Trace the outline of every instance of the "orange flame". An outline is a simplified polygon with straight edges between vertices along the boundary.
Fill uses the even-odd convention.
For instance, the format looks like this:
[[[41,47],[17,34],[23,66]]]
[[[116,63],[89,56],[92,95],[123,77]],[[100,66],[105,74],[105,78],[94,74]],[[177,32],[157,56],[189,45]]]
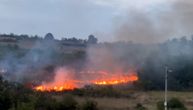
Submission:
[[[53,82],[46,83],[36,87],[34,89],[38,91],[43,91],[41,92],[46,91],[55,91],[57,92],[67,90],[72,90],[77,87],[76,82],[78,81],[74,80],[71,79],[73,79],[73,75],[72,77],[73,74],[71,74],[67,71],[63,69],[59,69],[56,73],[56,75]]]
[[[128,83],[133,82],[138,80],[138,76],[134,74],[133,75],[125,76],[117,76],[119,77],[115,76],[113,77],[108,79],[98,80],[94,82],[94,84],[99,85],[114,85]]]
[[[88,78],[86,80],[79,78],[79,80],[76,79],[78,78],[75,78],[72,72],[69,72],[65,70],[61,69],[59,69],[56,73],[56,75],[54,81],[49,83],[44,83],[41,85],[34,88],[35,90],[40,91],[56,91],[56,92],[68,90],[72,90],[76,88],[80,88],[84,86],[85,85],[89,84],[102,85],[114,85],[130,83],[134,82],[138,80],[138,78],[137,74],[133,73],[134,74],[125,74],[121,73],[117,74],[113,74],[106,72],[102,71],[96,72],[91,71],[85,72],[80,72],[81,76]]]
[[[72,84],[73,85],[69,84],[65,84],[61,85],[54,85],[56,86],[52,85],[54,86],[50,85],[42,85],[35,87],[35,90],[39,91],[43,91],[41,92],[46,91],[56,91],[56,92],[68,90],[74,90],[72,89],[77,88]]]

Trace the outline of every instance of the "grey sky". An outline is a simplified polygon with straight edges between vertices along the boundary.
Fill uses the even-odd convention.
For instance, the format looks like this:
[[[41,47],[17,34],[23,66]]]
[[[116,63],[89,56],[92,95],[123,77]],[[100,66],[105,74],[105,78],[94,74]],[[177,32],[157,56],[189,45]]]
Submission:
[[[154,39],[158,39],[154,36],[159,37],[158,40],[165,40],[169,38],[168,36],[172,36],[176,31],[181,30],[181,28],[173,29],[174,24],[178,23],[180,22],[179,26],[187,27],[187,25],[181,25],[185,22],[177,19],[174,23],[173,21],[174,17],[183,16],[189,15],[193,12],[192,8],[186,8],[186,6],[181,8],[177,8],[180,13],[176,11],[174,16],[172,16],[173,8],[176,10],[171,4],[172,3],[179,5],[180,2],[185,3],[192,4],[191,0],[127,0],[0,0],[0,33],[10,33],[36,35],[44,36],[48,31],[54,34],[56,38],[67,37],[76,37],[85,39],[90,34],[94,34],[98,37],[100,41],[115,40],[130,40],[142,42],[145,40],[149,41],[148,38],[151,39],[151,43]],[[169,34],[163,34],[156,31],[155,26],[167,33]],[[169,21],[165,22],[165,18],[170,19],[173,23],[171,23]],[[138,29],[142,30],[144,34],[139,34]],[[188,16],[187,20],[191,20],[192,16]],[[168,27],[172,29],[167,31],[165,27]],[[187,21],[189,26],[192,27],[193,25]],[[159,38],[164,35],[164,39]],[[189,10],[189,13],[188,12],[183,10]],[[148,26],[151,28],[148,31]],[[150,32],[155,31],[155,34]],[[193,6],[193,5],[188,5],[189,7]],[[173,25],[171,28],[170,24]],[[163,19],[159,17],[160,15]],[[193,31],[189,30],[188,32]]]
[[[52,32],[55,36],[59,38],[64,36],[65,37],[76,37],[85,38],[90,34],[100,31],[105,31],[109,29],[110,27],[113,15],[113,12],[111,8],[107,8],[104,6],[97,5],[94,3],[87,0],[0,0],[0,33],[10,33],[12,32],[18,34],[28,34],[32,35],[37,34],[42,36],[46,33],[48,32]]]

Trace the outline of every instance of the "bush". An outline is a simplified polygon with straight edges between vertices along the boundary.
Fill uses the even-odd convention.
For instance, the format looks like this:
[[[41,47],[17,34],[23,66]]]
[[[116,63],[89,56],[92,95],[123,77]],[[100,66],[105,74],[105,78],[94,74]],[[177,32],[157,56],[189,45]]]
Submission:
[[[164,101],[161,101],[157,102],[157,109],[160,110],[164,110]]]
[[[141,104],[139,103],[135,106],[135,110],[148,110]]]
[[[177,98],[174,98],[170,99],[170,100],[168,104],[169,109],[170,108],[182,110],[187,110],[183,103],[179,100]]]
[[[35,110],[56,110],[57,106],[56,100],[55,100],[50,96],[46,95],[43,95],[39,96],[35,104]]]
[[[93,85],[91,86],[85,86],[83,90],[84,94],[84,95],[94,97],[118,97],[116,98],[121,97],[122,93],[121,95],[121,92],[120,92],[116,89],[111,86],[101,86]]]
[[[77,108],[78,103],[76,101],[73,97],[72,95],[65,95],[63,98],[62,103],[61,101],[60,105],[58,109],[61,110],[76,110]]]
[[[179,99],[175,98],[171,98],[168,102],[168,108],[174,110],[174,109],[179,110],[187,110],[187,109],[184,105]],[[164,102],[163,101],[159,101],[157,104],[157,109],[160,110],[164,110]]]
[[[97,102],[96,102],[92,100],[86,100],[83,104],[81,109],[84,110],[98,110],[97,106]]]
[[[12,104],[11,96],[8,92],[4,91],[6,92],[0,92],[0,109],[3,110],[9,110],[7,109],[11,108]]]
[[[17,110],[34,110],[34,105],[31,103],[21,103],[21,105],[20,103],[16,109]]]

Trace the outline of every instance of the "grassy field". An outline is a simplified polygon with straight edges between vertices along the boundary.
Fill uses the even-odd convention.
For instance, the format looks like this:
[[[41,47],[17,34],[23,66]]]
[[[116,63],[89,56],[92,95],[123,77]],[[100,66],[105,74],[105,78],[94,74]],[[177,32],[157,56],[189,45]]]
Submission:
[[[137,103],[141,103],[143,105],[149,110],[157,110],[156,103],[159,101],[164,100],[164,92],[158,92],[152,91],[154,92],[141,92],[133,93],[130,98],[110,98],[106,97],[102,98],[90,98],[89,96],[90,99],[95,100],[98,104],[99,110],[133,110]],[[174,97],[180,99],[185,105],[188,109],[189,110],[193,110],[193,92],[169,92],[168,94],[168,98],[170,98]],[[76,100],[80,103],[82,103],[85,99],[85,97],[76,97]]]

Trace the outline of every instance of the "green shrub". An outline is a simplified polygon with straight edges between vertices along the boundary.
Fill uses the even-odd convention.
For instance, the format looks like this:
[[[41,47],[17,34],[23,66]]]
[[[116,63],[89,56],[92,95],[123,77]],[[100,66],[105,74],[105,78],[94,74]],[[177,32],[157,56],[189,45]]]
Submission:
[[[65,95],[63,98],[61,103],[60,104],[59,108],[57,109],[62,110],[76,110],[77,108],[78,103],[76,101],[73,97],[72,95]]]
[[[184,105],[179,99],[175,98],[171,98],[168,102],[168,109],[177,110],[187,110],[187,109]],[[157,104],[157,109],[160,110],[164,110],[164,102],[163,101],[159,101]]]
[[[80,109],[85,110],[98,110],[97,106],[97,102],[96,102],[92,100],[87,100],[82,104],[82,108]]]
[[[3,92],[0,92],[0,109],[3,110],[9,110],[7,109],[11,108],[12,104],[11,95],[10,96],[9,92],[5,92],[7,91]]]
[[[187,110],[183,103],[179,100],[177,98],[173,98],[169,100],[168,107],[173,109],[186,110]]]
[[[135,106],[135,110],[148,110],[141,104],[139,103]]]
[[[35,104],[35,110],[56,110],[57,106],[56,100],[51,97],[51,96],[46,95],[43,95],[39,96]]]
[[[21,103],[21,105],[20,103],[16,109],[17,110],[35,110],[34,107],[35,106],[31,103]]]
[[[164,110],[164,101],[161,101],[157,102],[157,109],[160,110]]]

